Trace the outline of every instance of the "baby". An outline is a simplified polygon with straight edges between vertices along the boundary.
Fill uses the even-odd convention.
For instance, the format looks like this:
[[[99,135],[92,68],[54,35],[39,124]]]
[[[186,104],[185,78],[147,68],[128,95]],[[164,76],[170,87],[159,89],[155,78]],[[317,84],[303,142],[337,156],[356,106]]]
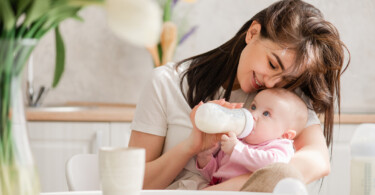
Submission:
[[[202,152],[197,155],[197,167],[202,176],[206,178],[210,183],[210,185],[214,185],[231,178],[237,176],[254,171],[272,163],[279,162],[289,162],[294,153],[293,142],[293,138],[305,127],[308,116],[307,106],[301,98],[294,93],[281,88],[276,88],[272,89],[266,89],[258,93],[255,97],[249,109],[254,118],[254,127],[251,133],[246,137],[239,140],[233,132],[222,135],[221,140],[221,149],[216,155],[214,151],[217,147]]]

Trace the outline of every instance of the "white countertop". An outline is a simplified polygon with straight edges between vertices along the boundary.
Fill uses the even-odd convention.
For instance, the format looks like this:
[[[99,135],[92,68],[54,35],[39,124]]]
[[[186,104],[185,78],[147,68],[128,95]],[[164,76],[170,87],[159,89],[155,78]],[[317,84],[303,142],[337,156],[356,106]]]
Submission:
[[[26,110],[26,116],[28,121],[71,121],[102,122],[131,122],[133,118],[136,106],[137,105],[131,104],[101,103],[78,102],[68,102],[61,106],[44,107],[28,108]],[[357,112],[355,113],[341,113],[340,117],[336,114],[334,118],[335,123],[348,124],[375,123],[375,113],[371,112],[363,113]],[[321,116],[320,120],[323,122],[323,118]]]

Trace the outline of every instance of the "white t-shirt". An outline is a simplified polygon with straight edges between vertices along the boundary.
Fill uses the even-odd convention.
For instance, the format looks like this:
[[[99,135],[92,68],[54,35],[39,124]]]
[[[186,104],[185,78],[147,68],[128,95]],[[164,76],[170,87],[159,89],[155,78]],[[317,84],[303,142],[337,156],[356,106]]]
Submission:
[[[176,69],[175,63],[169,63],[163,66],[154,69],[151,77],[144,88],[137,105],[134,117],[130,128],[137,131],[166,137],[163,150],[164,153],[169,150],[189,136],[192,129],[192,125],[189,117],[191,110],[180,89],[180,81],[183,71],[188,67],[189,63],[186,62]],[[243,102],[245,109],[249,107],[256,93],[248,94],[239,89],[232,91],[230,102]],[[308,124],[321,124],[314,111],[309,111],[309,117]],[[185,167],[188,170],[197,173],[194,159],[191,159]],[[184,84],[184,94],[187,90],[187,83],[185,77]],[[221,88],[217,94],[223,94],[225,89]]]

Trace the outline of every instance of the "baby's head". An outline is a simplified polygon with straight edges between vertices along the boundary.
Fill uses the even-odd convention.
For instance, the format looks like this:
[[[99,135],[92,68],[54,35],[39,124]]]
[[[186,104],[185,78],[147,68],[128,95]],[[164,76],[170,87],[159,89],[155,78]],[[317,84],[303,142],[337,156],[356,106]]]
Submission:
[[[274,88],[272,89],[266,89],[259,92],[255,97],[249,109],[254,118],[254,128],[250,135],[243,139],[244,141],[250,144],[258,144],[270,140],[280,138],[293,139],[306,125],[308,114],[307,106],[301,98],[293,92],[280,88]]]

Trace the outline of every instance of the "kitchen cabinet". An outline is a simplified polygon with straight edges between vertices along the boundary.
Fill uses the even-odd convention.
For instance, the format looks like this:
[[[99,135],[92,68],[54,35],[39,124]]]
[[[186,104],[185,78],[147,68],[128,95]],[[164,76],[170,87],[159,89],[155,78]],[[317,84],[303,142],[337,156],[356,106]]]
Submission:
[[[39,172],[41,182],[42,192],[68,191],[65,174],[65,165],[68,159],[75,154],[86,153],[97,153],[98,147],[105,146],[112,146],[123,147],[127,146],[130,136],[130,122],[41,122],[28,122],[28,128],[31,146]],[[350,189],[350,140],[358,124],[343,124],[334,126],[334,139],[331,163],[331,171],[330,175],[324,178],[321,186],[322,179],[308,185],[309,194],[314,194],[327,195],[334,194],[349,195]]]
[[[65,164],[69,158],[76,154],[87,153],[97,153],[100,146],[127,146],[130,135],[130,122],[62,122],[40,121],[28,121],[28,129],[31,147],[39,173],[42,193],[43,192],[68,191],[65,174]]]
[[[110,124],[109,122],[110,128],[110,145],[116,147],[124,147],[128,146],[128,144],[130,137],[131,133],[130,124],[132,123],[118,122],[111,122]]]
[[[331,157],[331,173],[326,177],[322,180],[317,181],[312,183],[308,185],[309,194],[330,195],[335,194],[346,195],[350,195],[350,140],[359,124],[343,124],[339,125],[335,124],[334,127],[334,134]]]

